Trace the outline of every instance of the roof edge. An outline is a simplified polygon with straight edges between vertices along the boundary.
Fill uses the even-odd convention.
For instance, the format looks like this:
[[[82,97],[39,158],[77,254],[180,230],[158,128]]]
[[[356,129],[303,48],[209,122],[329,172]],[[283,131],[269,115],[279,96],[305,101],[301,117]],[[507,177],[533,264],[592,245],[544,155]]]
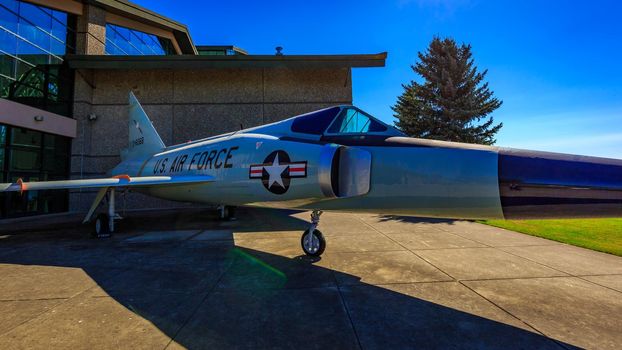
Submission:
[[[79,69],[197,69],[220,68],[271,68],[280,67],[303,68],[351,68],[374,67],[385,67],[387,52],[372,54],[315,55],[242,55],[220,56],[185,55],[155,56],[124,56],[102,55],[69,55],[65,57],[70,68]]]

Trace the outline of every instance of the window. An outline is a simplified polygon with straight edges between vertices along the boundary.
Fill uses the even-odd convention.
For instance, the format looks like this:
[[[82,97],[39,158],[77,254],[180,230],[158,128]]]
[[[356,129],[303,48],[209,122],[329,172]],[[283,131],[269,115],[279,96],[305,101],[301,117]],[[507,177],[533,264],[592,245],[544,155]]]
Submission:
[[[342,110],[340,114],[329,128],[327,133],[336,134],[349,134],[360,133],[379,132],[383,132],[387,130],[387,127],[366,114],[365,113],[354,108],[347,108]]]
[[[199,55],[208,56],[223,56],[244,55],[248,54],[243,50],[234,46],[227,46],[205,45],[196,46],[197,51]]]
[[[7,127],[3,125],[0,124],[0,182],[4,183],[7,182],[4,175],[5,173],[5,151],[6,145],[7,131]],[[0,205],[1,207],[1,202]]]
[[[68,175],[70,143],[70,139],[62,136],[47,134],[36,131],[15,127],[0,125],[0,182],[14,182],[21,178],[25,181],[45,181],[67,179]],[[0,218],[67,211],[68,191],[49,191],[29,191],[23,194],[15,193],[0,193]]]
[[[293,132],[304,133],[308,134],[321,135],[335,118],[341,108],[338,107],[333,107],[309,113],[299,116],[294,120],[291,128]]]
[[[109,55],[174,55],[176,52],[172,44],[171,40],[131,29],[111,24],[106,24],[106,39],[105,52]]]
[[[65,54],[74,51],[75,33],[73,29],[75,21],[75,16],[59,11],[16,0],[0,0],[0,97],[5,98],[63,115],[69,116],[70,106],[69,97],[73,81],[72,77],[58,73]]]

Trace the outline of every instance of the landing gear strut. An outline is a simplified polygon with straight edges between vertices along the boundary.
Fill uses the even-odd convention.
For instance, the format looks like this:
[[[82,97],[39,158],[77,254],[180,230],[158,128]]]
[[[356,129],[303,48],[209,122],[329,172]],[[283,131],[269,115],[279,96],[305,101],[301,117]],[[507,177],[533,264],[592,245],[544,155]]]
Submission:
[[[317,229],[322,211],[317,210],[313,210],[311,214],[311,223],[309,227],[303,234],[301,238],[301,244],[302,248],[306,255],[317,257],[321,255],[324,251],[326,247],[326,242],[320,230]]]
[[[107,204],[108,205],[107,212],[98,214],[93,222],[93,230],[91,235],[96,238],[101,238],[110,237],[115,231],[115,220],[123,219],[119,215],[115,213],[115,189],[111,187],[112,188],[102,188],[98,193],[92,205],[83,222],[86,223],[90,221],[94,213],[103,199],[106,198]]]
[[[234,206],[219,205],[217,209],[218,211],[219,219],[223,221],[236,221],[235,212],[236,207]]]

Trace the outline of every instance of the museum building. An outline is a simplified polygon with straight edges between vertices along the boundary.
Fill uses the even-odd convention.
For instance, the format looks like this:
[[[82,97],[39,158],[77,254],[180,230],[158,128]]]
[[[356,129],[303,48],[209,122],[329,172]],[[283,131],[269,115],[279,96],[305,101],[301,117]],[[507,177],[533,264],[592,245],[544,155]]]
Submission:
[[[33,181],[103,177],[120,161],[119,153],[128,143],[127,116],[128,91],[133,91],[143,105],[165,143],[171,145],[275,121],[328,106],[352,103],[352,67],[384,67],[387,53],[346,55],[286,55],[278,51],[273,55],[252,55],[234,46],[195,45],[186,26],[125,0],[0,0],[0,182]],[[94,190],[69,191],[32,191],[0,194],[0,219],[31,215],[86,210],[94,197]],[[159,208],[179,205],[135,194],[124,196],[122,205],[132,208]]]

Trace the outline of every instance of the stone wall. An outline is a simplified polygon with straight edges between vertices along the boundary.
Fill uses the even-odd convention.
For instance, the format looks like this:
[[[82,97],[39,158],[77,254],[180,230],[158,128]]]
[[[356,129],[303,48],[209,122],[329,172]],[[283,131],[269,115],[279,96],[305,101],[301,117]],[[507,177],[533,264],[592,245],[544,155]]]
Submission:
[[[105,10],[96,6],[90,4],[86,4],[83,11],[83,15],[78,17],[76,35],[76,53],[80,54],[97,55],[103,55],[105,52],[106,28],[106,14]]]
[[[102,177],[120,161],[119,153],[128,143],[128,122],[127,107],[129,90],[134,92],[166,144],[171,145],[237,130],[280,120],[295,115],[335,105],[352,103],[351,69],[347,68],[321,69],[281,68],[247,68],[243,69],[163,70],[80,70],[76,72],[74,107],[74,117],[78,123],[78,136],[72,142],[71,178]],[[150,208],[177,207],[183,204],[152,199],[136,194],[128,194],[125,199],[128,208]],[[89,207],[95,192],[82,190],[70,193],[70,211],[85,211]],[[95,121],[88,121],[88,114],[93,114],[97,117]]]

